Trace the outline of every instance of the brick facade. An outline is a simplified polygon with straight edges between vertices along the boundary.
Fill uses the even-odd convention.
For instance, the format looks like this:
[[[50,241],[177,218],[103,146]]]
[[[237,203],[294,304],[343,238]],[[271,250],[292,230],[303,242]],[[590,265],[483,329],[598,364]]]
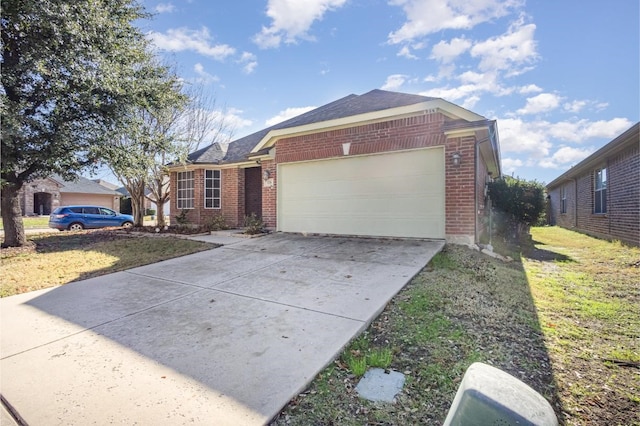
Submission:
[[[471,244],[477,240],[476,229],[483,228],[485,220],[477,215],[484,216],[484,187],[488,168],[482,158],[477,158],[476,137],[472,136],[446,138],[442,127],[448,119],[442,113],[432,112],[368,124],[289,137],[283,137],[275,143],[275,159],[262,159],[260,166],[262,178],[262,218],[267,227],[275,228],[277,223],[277,164],[344,157],[343,144],[350,143],[349,156],[370,154],[420,148],[445,146],[445,235],[452,241]],[[223,168],[222,175],[223,198],[221,212],[230,226],[241,225],[245,209],[245,187],[241,168]],[[202,210],[202,170],[196,170],[195,193],[196,202],[193,210],[188,213],[189,220],[195,223],[202,223],[212,212]],[[171,199],[175,200],[175,186],[176,173],[171,173]],[[450,159],[455,151],[461,155],[461,163],[455,166]],[[174,201],[172,201],[172,215],[176,214]],[[263,172],[269,173],[265,180]]]
[[[608,152],[606,147],[575,167],[575,173],[566,173],[548,186],[549,220],[551,224],[571,229],[601,238],[622,241],[629,244],[640,246],[640,155],[637,128],[636,124],[636,133],[629,135],[628,143],[624,145],[616,145],[619,149],[612,153]],[[607,171],[607,186],[606,213],[602,214],[594,213],[595,171],[605,167]],[[566,192],[566,213],[561,213],[561,192],[563,188]]]

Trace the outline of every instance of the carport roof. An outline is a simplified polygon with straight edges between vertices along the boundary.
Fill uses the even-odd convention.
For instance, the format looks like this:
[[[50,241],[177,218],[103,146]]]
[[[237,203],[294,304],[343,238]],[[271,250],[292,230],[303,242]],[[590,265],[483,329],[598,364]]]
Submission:
[[[188,157],[188,163],[202,163],[217,164],[234,163],[246,161],[251,152],[268,133],[274,130],[285,129],[378,111],[421,103],[437,99],[430,97],[375,89],[362,95],[351,94],[335,101],[290,119],[231,142],[225,155],[220,148],[219,144],[216,143],[192,153]]]

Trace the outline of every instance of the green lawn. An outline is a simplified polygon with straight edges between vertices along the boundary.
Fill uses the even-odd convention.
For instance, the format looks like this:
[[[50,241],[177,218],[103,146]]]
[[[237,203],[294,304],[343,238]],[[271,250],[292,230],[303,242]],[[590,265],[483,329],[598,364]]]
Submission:
[[[49,216],[40,216],[38,217],[23,217],[23,222],[25,229],[42,228],[48,228]],[[0,229],[4,229],[2,220],[0,217]]]

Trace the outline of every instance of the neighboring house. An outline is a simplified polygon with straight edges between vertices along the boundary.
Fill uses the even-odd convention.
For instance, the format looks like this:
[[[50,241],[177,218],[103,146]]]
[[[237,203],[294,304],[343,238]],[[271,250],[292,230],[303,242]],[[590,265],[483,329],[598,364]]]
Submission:
[[[212,216],[222,215],[229,226],[242,226],[245,215],[255,214],[261,217],[266,225],[278,231],[346,235],[433,238],[468,244],[477,242],[486,225],[485,187],[490,178],[501,176],[497,123],[442,99],[378,90],[364,94],[348,96],[230,143],[226,152],[216,143],[190,154],[186,165],[170,165],[171,217],[184,211],[190,223],[206,223]]]
[[[24,216],[43,215],[49,215],[56,208],[60,206],[83,204],[95,205],[110,208],[119,212],[119,202],[121,194],[114,190],[95,181],[80,176],[76,181],[65,181],[60,175],[53,175],[48,178],[35,180],[24,184],[19,196],[22,211]]]
[[[547,185],[549,205],[549,220],[551,224],[574,230],[605,239],[618,240],[640,247],[640,145],[639,132],[640,122],[636,124],[581,162],[576,165]]]
[[[144,200],[144,207],[145,211],[150,209],[155,211],[157,214],[158,210],[158,207],[156,203],[152,201],[145,197]],[[122,196],[124,198],[130,198],[130,194],[126,188],[123,186],[116,189]],[[163,211],[165,216],[169,216],[170,212],[170,203],[168,200],[164,205]],[[151,192],[148,188],[145,191],[145,196],[150,196]]]

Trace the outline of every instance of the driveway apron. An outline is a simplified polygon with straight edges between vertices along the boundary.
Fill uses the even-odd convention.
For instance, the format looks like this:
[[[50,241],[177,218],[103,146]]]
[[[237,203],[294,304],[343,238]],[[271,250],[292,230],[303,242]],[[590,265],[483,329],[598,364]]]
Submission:
[[[130,270],[0,300],[1,329],[0,352],[0,394],[28,425],[151,424],[259,425],[268,422],[328,364],[353,337],[366,328],[390,300],[443,246],[443,241],[397,240],[306,236],[290,234],[275,234],[260,238],[242,239],[223,247]]]

